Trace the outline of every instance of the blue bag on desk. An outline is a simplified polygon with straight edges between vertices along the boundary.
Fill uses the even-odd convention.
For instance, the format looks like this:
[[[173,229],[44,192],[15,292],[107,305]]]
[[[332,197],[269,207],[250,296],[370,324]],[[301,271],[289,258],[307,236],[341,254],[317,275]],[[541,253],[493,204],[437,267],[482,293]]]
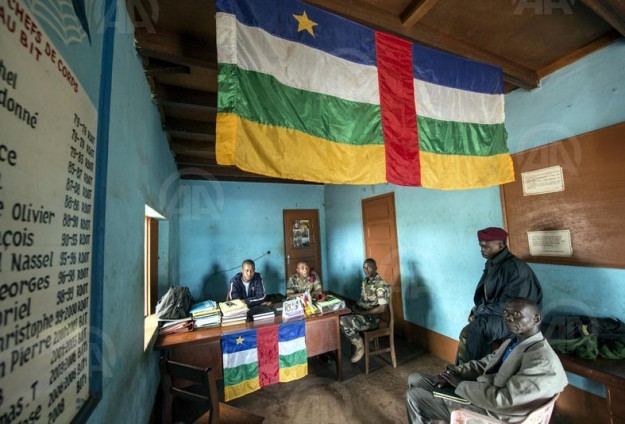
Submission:
[[[179,286],[177,287],[171,287],[159,301],[156,306],[156,314],[158,319],[169,320],[181,319],[189,316],[189,310],[194,303],[194,299],[190,293],[189,288],[185,286]]]

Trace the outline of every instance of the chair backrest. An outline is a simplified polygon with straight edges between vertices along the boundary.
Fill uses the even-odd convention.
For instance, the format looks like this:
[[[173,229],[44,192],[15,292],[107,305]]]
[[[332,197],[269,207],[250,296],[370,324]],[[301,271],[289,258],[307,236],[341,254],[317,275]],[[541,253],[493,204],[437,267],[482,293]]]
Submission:
[[[393,287],[389,285],[389,302],[386,309],[384,313],[380,314],[379,318],[380,320],[379,324],[379,328],[389,328],[393,333],[394,327],[394,317],[392,297],[393,297],[392,293]]]
[[[217,388],[214,376],[210,368],[201,368],[168,360],[167,358],[162,358],[160,364],[161,378],[165,399],[164,418],[167,423],[171,422],[172,418],[172,397],[178,397],[189,400],[205,403],[210,413],[209,423],[216,423],[219,416],[219,397],[217,392]]]
[[[550,418],[554,409],[555,403],[559,396],[559,392],[548,402],[544,405],[536,409],[529,414],[523,422],[523,424],[549,424]]]
[[[484,424],[501,423],[501,421],[489,416],[480,414],[476,412],[459,408],[453,411],[452,412],[450,422],[452,424],[465,424],[469,423],[476,424]],[[555,403],[559,396],[559,394],[557,394],[545,404],[532,411],[520,424],[549,424],[550,419],[555,405]]]

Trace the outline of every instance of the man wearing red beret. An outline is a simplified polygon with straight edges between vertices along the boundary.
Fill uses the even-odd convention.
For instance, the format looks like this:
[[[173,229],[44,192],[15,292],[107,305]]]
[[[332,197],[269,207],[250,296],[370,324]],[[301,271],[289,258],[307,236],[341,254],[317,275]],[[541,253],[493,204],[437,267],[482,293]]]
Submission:
[[[529,299],[540,307],[542,303],[542,288],[536,276],[529,266],[514,255],[507,248],[506,241],[508,234],[503,228],[490,227],[478,231],[477,234],[482,256],[487,260],[483,274],[477,286],[474,297],[474,304],[469,317],[469,324],[464,327],[461,332],[456,360],[457,365],[482,358],[491,352],[493,341],[509,337],[510,333],[506,327],[502,318],[504,306],[509,299],[522,297]]]

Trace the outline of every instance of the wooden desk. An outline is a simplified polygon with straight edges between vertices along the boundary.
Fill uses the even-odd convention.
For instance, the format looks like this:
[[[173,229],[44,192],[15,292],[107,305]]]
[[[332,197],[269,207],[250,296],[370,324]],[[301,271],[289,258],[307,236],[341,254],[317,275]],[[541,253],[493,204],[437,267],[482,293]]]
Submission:
[[[222,378],[222,360],[221,337],[225,334],[282,323],[282,317],[276,316],[273,321],[267,320],[230,326],[201,329],[190,332],[158,336],[154,349],[167,350],[171,360],[202,367],[210,367],[214,369],[216,378]],[[350,310],[346,309],[309,318],[306,318],[306,340],[307,356],[311,357],[328,352],[335,352],[338,380],[342,382],[342,364],[341,343],[339,321],[340,316],[350,313]]]
[[[593,360],[588,360],[572,355],[557,353],[565,370],[577,375],[602,383],[606,385],[607,405],[612,424],[625,424],[625,360],[616,360],[600,358]]]

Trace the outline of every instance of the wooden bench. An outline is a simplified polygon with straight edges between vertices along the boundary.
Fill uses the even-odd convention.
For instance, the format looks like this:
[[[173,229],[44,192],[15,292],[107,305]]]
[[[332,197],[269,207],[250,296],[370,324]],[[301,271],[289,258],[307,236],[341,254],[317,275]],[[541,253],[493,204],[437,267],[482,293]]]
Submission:
[[[606,385],[607,406],[612,424],[625,424],[625,360],[616,360],[600,358],[593,360],[584,359],[573,355],[558,353],[560,359],[565,370],[572,373]]]

